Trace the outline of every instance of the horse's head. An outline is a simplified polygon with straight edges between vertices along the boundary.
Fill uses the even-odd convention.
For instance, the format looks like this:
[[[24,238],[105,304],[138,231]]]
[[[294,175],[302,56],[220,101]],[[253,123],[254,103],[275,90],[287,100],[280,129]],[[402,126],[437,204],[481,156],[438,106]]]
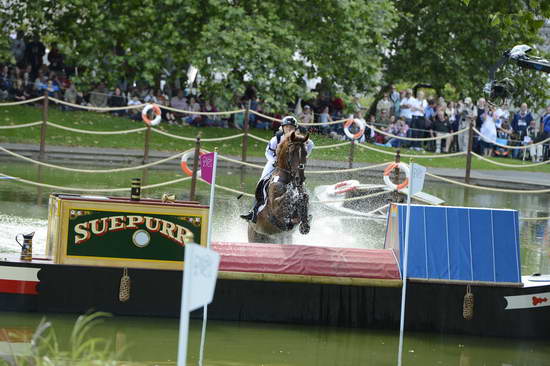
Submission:
[[[290,181],[299,186],[302,185],[305,180],[304,172],[307,158],[307,153],[305,145],[309,138],[309,134],[303,135],[297,133],[293,131],[282,140],[277,149],[277,167],[290,175]]]

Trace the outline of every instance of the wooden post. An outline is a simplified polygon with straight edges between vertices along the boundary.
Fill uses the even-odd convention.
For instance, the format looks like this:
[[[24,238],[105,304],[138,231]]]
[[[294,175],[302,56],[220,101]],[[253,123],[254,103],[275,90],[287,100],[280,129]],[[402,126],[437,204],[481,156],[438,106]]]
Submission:
[[[468,133],[468,140],[467,153],[466,166],[465,179],[465,183],[469,184],[470,182],[471,162],[472,158],[473,138],[473,121],[470,121]]]
[[[196,187],[197,177],[197,173],[199,164],[200,146],[201,132],[199,132],[196,138],[196,142],[193,161],[192,178],[190,190],[190,198],[189,196],[190,201],[194,201],[195,199]]]
[[[348,167],[349,169],[353,168],[354,151],[355,145],[355,140],[352,139],[350,143],[349,155],[348,160]]]
[[[48,116],[49,100],[47,90],[44,94],[43,105],[42,116],[43,114],[43,122],[41,126],[40,141],[40,146],[39,161],[44,161],[46,138],[46,132]]]
[[[249,100],[246,107],[244,116],[243,125],[243,130],[244,136],[243,134],[242,151],[242,161],[245,162],[247,161],[248,138],[249,121],[251,101]]]
[[[144,143],[144,154],[142,164],[146,164],[148,162],[148,158],[149,152],[150,147],[149,147],[151,135],[151,126],[149,125],[147,125],[147,129],[145,134]]]

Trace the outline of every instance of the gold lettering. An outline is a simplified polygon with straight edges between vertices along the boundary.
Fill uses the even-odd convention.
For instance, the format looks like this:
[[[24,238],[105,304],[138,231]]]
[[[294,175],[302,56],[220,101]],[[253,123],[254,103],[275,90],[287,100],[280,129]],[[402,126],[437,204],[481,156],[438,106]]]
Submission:
[[[162,220],[162,228],[160,233],[164,236],[173,240],[175,237],[173,233],[176,229],[176,225],[171,222],[164,220]]]
[[[99,235],[99,236],[103,235],[108,232],[109,224],[108,222],[111,218],[107,217],[105,218],[90,220],[91,230],[94,235]],[[101,220],[102,225],[102,229],[100,231],[98,225]]]
[[[81,223],[76,225],[74,229],[76,234],[75,237],[75,244],[79,244],[84,242],[90,239],[91,235],[89,231],[87,230],[89,227],[89,222],[84,222],[86,223]]]
[[[147,230],[148,230],[152,232],[158,232],[160,229],[160,220],[156,218],[145,216],[145,223]],[[153,227],[153,223],[154,221],[155,225]]]
[[[125,227],[126,217],[124,216],[114,216],[110,218],[111,220],[111,224],[109,228],[109,231],[119,231],[124,229]]]
[[[138,227],[139,226],[136,226],[144,223],[144,219],[143,216],[128,215],[128,223],[126,226],[126,228],[131,229],[137,229]]]
[[[176,225],[177,229],[177,234],[175,240],[180,246],[184,246],[186,243],[194,241],[193,240],[193,233],[187,229],[179,225]]]

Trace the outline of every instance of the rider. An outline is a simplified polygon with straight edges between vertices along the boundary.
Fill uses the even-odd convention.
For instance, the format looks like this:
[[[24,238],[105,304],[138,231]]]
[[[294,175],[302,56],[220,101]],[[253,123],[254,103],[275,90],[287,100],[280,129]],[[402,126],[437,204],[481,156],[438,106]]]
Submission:
[[[295,117],[291,116],[287,116],[282,119],[281,126],[282,130],[278,131],[271,139],[268,143],[265,152],[265,156],[267,160],[260,179],[257,184],[255,195],[256,200],[252,209],[246,214],[240,215],[241,218],[251,221],[255,223],[259,207],[264,203],[264,196],[263,189],[266,183],[275,169],[276,165],[276,153],[278,144],[285,138],[298,128],[298,123]],[[309,138],[306,143],[306,149],[308,156],[315,145]]]

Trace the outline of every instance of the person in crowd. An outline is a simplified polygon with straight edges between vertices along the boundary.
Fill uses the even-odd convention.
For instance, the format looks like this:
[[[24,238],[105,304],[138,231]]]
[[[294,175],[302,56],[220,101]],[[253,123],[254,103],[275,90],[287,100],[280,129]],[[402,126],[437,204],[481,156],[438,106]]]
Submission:
[[[24,63],[26,44],[24,38],[24,32],[20,30],[16,32],[16,37],[12,42],[11,48],[12,54],[15,60],[18,67],[23,67]]]
[[[511,126],[514,132],[521,138],[526,135],[527,128],[530,124],[530,122],[534,119],[526,103],[522,103],[518,112],[514,114],[512,121]],[[514,149],[512,153],[512,158],[518,158],[520,153],[520,149]]]
[[[481,130],[480,143],[480,147],[482,150],[484,156],[488,157],[492,155],[493,147],[497,137],[496,125],[492,115],[492,111],[488,110],[481,115],[482,123]]]
[[[412,95],[412,90],[407,88],[404,98],[401,98],[400,107],[400,115],[410,127],[411,126],[412,116],[412,109],[414,97]]]
[[[393,104],[391,112],[396,118],[399,117],[399,112],[400,112],[399,108],[401,99],[401,95],[400,94],[397,90],[395,86],[396,85],[391,85],[390,90],[389,98]]]
[[[423,138],[425,135],[425,130],[426,126],[425,119],[425,110],[428,104],[424,97],[423,91],[418,91],[417,98],[411,98],[411,104],[412,118],[411,122],[412,138]],[[411,149],[419,151],[423,151],[420,141],[412,141],[411,145]]]
[[[321,133],[324,134],[329,134],[330,132],[330,125],[327,123],[333,121],[332,117],[329,112],[329,106],[324,106],[322,112],[319,117],[319,128]]]
[[[186,122],[190,125],[198,127],[200,127],[202,122],[202,116],[198,114],[192,113],[191,115],[186,118]],[[201,110],[200,104],[196,101],[195,97],[191,97],[189,101],[189,111],[192,112],[200,112]]]
[[[497,137],[496,142],[502,145],[508,145],[511,136],[513,132],[508,121],[504,119],[502,114],[496,112],[495,110],[494,116],[495,114],[495,125],[497,129]],[[505,157],[509,155],[509,149],[504,148],[497,145],[495,145],[494,153],[497,156]]]
[[[128,109],[128,113],[131,119],[137,121],[141,120],[141,110],[138,108],[130,108],[132,109]],[[136,106],[142,104],[142,103],[137,93],[133,93],[135,94],[132,94],[128,101],[127,105],[130,106]]]
[[[127,102],[125,97],[123,95],[121,89],[117,87],[114,91],[109,97],[107,102],[109,107],[115,107],[113,108],[123,107],[127,106]],[[123,116],[126,114],[126,110],[115,110],[117,111],[112,111],[112,114],[119,116]]]
[[[473,105],[471,97],[466,97],[461,105],[459,105],[459,111],[460,117],[459,128],[460,130],[464,129],[468,127],[475,122],[477,115],[477,108]],[[468,144],[468,131],[458,135],[458,143],[459,151],[463,152],[467,150]]]
[[[74,84],[71,84],[65,91],[64,96],[64,100],[69,103],[75,104],[79,104],[80,102],[79,97],[79,93],[78,93]],[[71,110],[74,108],[72,107],[63,105],[62,108],[64,110]]]
[[[14,95],[14,99],[17,101],[22,101],[26,100],[30,98],[30,95],[25,87],[21,78],[17,78],[14,85],[14,89],[13,93]]]
[[[50,64],[49,69],[57,73],[63,71],[64,67],[64,58],[59,49],[58,50],[58,46],[57,42],[53,42],[52,45],[47,57]]]
[[[31,66],[30,80],[34,81],[38,75],[38,70],[42,67],[43,63],[43,57],[45,54],[45,45],[41,42],[39,37],[35,34],[32,41],[25,46],[25,54],[24,59],[26,64]]]
[[[177,109],[185,111],[189,110],[189,107],[187,103],[187,99],[184,95],[184,93],[183,89],[178,89],[176,96],[172,97],[171,102],[171,107]],[[185,114],[181,112],[174,112],[174,116],[178,119],[181,119],[183,123],[185,118]]]
[[[207,126],[216,127],[224,127],[223,121],[221,119],[219,115],[207,115],[205,116],[204,116],[206,123]],[[211,100],[207,99],[204,104],[203,112],[212,113],[214,113],[219,112],[218,111],[214,104]],[[261,124],[263,128],[265,122],[262,122],[258,121],[258,124]]]
[[[396,136],[402,137],[406,137],[408,133],[409,127],[403,118],[399,117],[395,123],[393,129],[389,132]],[[406,141],[397,137],[391,137],[385,146],[397,148],[402,146]]]
[[[96,86],[90,94],[90,96],[89,100],[91,105],[95,107],[107,107],[108,97],[107,90],[104,83],[102,82]]]
[[[441,143],[443,139],[445,143],[444,152],[448,153],[451,146],[452,136],[448,136],[451,131],[451,124],[448,117],[445,112],[444,108],[438,108],[431,127],[430,131],[431,137],[439,137],[436,141],[436,153],[441,153]]]
[[[530,145],[528,150],[530,158],[531,158],[532,162],[538,162],[542,161],[543,157],[543,144],[534,145],[539,139],[539,135],[536,126],[536,121],[532,120],[530,124],[526,131],[526,134],[523,140],[523,145]]]
[[[382,117],[383,113],[387,118],[391,114],[391,110],[393,106],[393,102],[389,99],[389,94],[386,92],[384,92],[382,97],[378,102],[376,106],[376,110],[377,114],[378,117]]]

